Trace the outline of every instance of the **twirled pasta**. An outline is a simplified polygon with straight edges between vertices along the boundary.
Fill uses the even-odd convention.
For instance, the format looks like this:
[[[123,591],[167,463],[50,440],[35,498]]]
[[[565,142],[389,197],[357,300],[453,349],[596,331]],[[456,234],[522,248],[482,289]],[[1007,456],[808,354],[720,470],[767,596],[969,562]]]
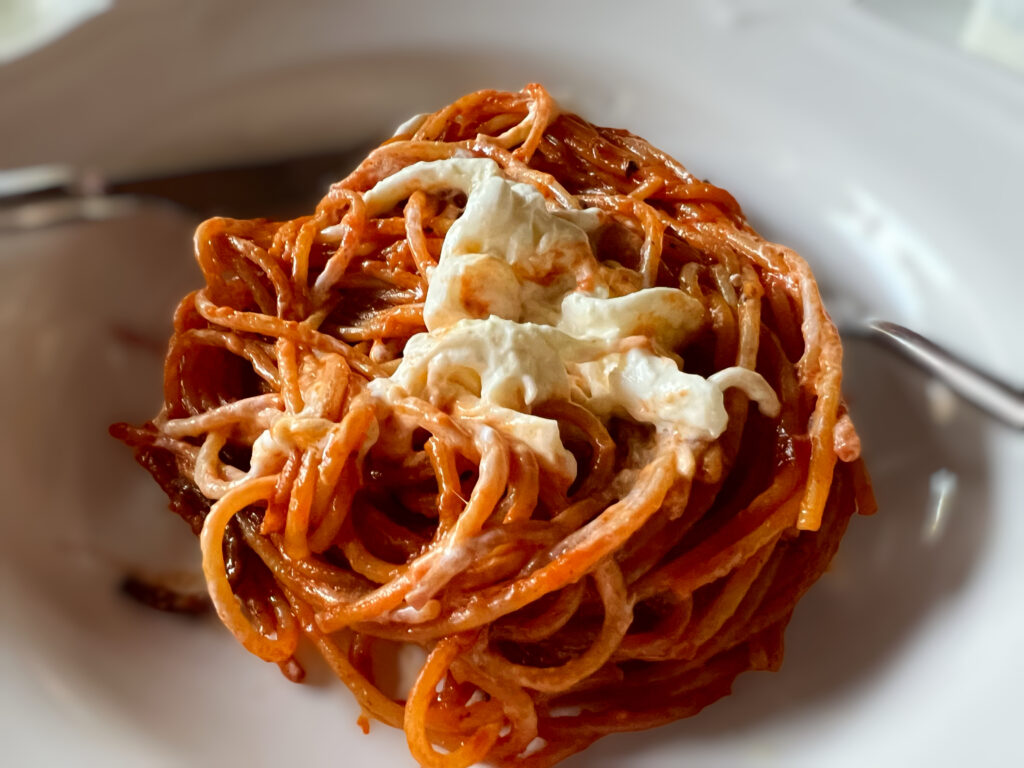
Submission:
[[[467,95],[387,141],[326,195],[312,215],[285,222],[212,219],[199,226],[194,245],[206,285],[180,302],[166,363],[163,408],[153,423],[112,427],[171,497],[172,507],[199,532],[209,593],[222,621],[248,650],[297,678],[296,644],[306,634],[356,697],[366,716],[405,729],[412,754],[423,766],[550,765],[612,731],[643,729],[692,714],[727,693],[739,672],[779,665],[782,633],[797,600],[827,567],[853,511],[873,511],[870,487],[841,397],[841,346],[808,266],[796,253],[758,237],[729,193],[694,177],[676,161],[628,132],[599,128],[559,109],[542,87],[532,84],[519,93],[485,91]],[[485,159],[458,167],[517,189],[524,207],[586,225],[574,246],[545,245],[564,266],[539,269],[528,253],[507,285],[541,294],[568,273],[572,281],[555,296],[629,297],[660,297],[696,318],[686,333],[637,326],[609,340],[568,340],[591,356],[565,365],[577,373],[614,355],[628,373],[632,354],[715,383],[724,412],[720,433],[694,431],[681,421],[662,426],[594,405],[597,395],[576,386],[568,396],[516,405],[561,451],[554,460],[500,421],[516,409],[494,410],[475,389],[474,407],[399,386],[407,342],[434,343],[423,318],[443,315],[427,294],[454,262],[452,227],[470,228],[466,189],[446,187],[437,161]],[[428,657],[406,701],[391,698],[375,683],[372,660],[382,640],[420,645]],[[505,299],[486,273],[455,308],[493,326],[518,319],[491,317]],[[530,325],[538,339],[557,330],[542,322]],[[473,310],[473,290],[492,303]]]

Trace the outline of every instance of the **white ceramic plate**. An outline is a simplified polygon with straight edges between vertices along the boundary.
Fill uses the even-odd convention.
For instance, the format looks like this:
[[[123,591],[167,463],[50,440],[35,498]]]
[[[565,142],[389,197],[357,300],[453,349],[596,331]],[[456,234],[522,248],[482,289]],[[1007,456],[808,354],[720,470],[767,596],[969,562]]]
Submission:
[[[565,104],[597,122],[631,128],[737,195],[757,228],[805,254],[838,308],[901,320],[1022,385],[1024,372],[1019,178],[1024,177],[1024,81],[981,61],[890,27],[850,2],[633,2],[616,4],[520,2],[497,7],[476,3],[279,4],[124,4],[38,54],[0,69],[5,119],[0,126],[0,167],[55,160],[139,171],[333,146],[383,133],[405,115],[439,106],[468,89],[543,81]],[[0,237],[0,293],[2,534],[0,538],[0,712],[6,764],[259,765],[308,762],[388,767],[411,764],[402,734],[379,725],[362,737],[348,691],[313,664],[310,685],[295,686],[245,652],[213,620],[193,622],[148,611],[117,595],[116,584],[127,568],[166,570],[194,565],[194,542],[123,448],[105,436],[110,421],[147,418],[159,400],[159,352],[174,301],[197,282],[187,243],[194,221],[155,209],[132,219]],[[1024,660],[1017,647],[1023,634],[1024,440],[961,405],[936,420],[923,377],[863,343],[849,344],[847,388],[877,487],[881,514],[854,522],[833,568],[801,604],[791,625],[783,671],[741,677],[734,694],[691,720],[646,733],[607,738],[566,766],[942,766],[1019,764],[1024,754],[1018,735]]]

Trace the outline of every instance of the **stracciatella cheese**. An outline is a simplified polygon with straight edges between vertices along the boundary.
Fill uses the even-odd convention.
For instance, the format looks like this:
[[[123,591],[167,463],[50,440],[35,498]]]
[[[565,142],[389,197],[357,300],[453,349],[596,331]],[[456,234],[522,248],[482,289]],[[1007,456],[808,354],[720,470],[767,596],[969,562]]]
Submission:
[[[722,390],[736,386],[757,402],[764,413],[774,415],[780,406],[774,392],[757,372],[733,367],[706,378],[682,371],[672,351],[694,335],[705,323],[703,304],[677,288],[654,287],[614,296],[589,239],[602,224],[600,211],[559,208],[532,185],[507,179],[493,160],[478,158],[456,158],[413,164],[378,183],[364,195],[369,216],[386,212],[418,189],[430,193],[461,192],[467,197],[464,211],[445,236],[438,265],[431,271],[424,312],[427,332],[412,336],[392,377],[371,382],[370,392],[386,400],[404,394],[425,399],[458,415],[485,423],[531,448],[545,466],[570,478],[576,476],[575,458],[562,444],[556,422],[531,414],[533,407],[550,400],[572,400],[606,420],[617,415],[655,426],[659,438],[677,445],[677,467],[681,474],[693,474],[692,445],[716,439],[728,425]]]

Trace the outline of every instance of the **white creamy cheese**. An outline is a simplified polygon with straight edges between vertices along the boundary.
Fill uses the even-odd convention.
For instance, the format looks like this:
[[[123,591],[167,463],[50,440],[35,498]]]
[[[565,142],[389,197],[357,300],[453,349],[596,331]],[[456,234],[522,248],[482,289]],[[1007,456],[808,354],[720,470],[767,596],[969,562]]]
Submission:
[[[432,331],[448,327],[467,317],[485,318],[492,315],[517,322],[522,314],[523,290],[518,278],[510,265],[499,257],[485,254],[466,254],[459,258],[442,258],[430,276],[430,284],[424,306],[424,323]]]
[[[579,292],[567,293],[561,304],[561,316],[558,327],[572,336],[602,338],[608,341],[638,335],[658,341],[667,351],[673,349],[701,328],[704,318],[704,309],[700,302],[680,290],[663,287],[656,287],[613,298],[604,298]]]
[[[562,296],[576,288],[578,279],[596,268],[587,231],[597,228],[600,215],[595,211],[550,212],[543,196],[533,185],[506,180],[495,161],[485,158],[453,158],[447,160],[415,163],[384,179],[364,195],[369,216],[383,213],[417,190],[438,193],[455,190],[468,196],[464,211],[446,235],[438,266],[431,278],[424,310],[424,322],[431,333],[465,318],[485,318],[494,315],[510,320],[554,324]]]
[[[649,423],[661,430],[674,430],[686,439],[714,439],[726,428],[727,417],[720,389],[702,376],[681,372],[671,358],[654,355],[646,350],[635,348],[623,353],[615,352],[578,366],[579,377],[585,382],[588,408],[600,417],[628,416],[639,422]]]
[[[575,459],[562,445],[555,421],[530,415],[531,407],[546,401],[570,399],[574,387],[567,366],[602,354],[608,345],[598,340],[576,339],[551,326],[515,322],[493,316],[484,320],[463,319],[439,331],[414,335],[407,343],[402,362],[386,385],[381,379],[370,383],[371,392],[382,393],[385,386],[399,386],[404,391],[510,434],[531,448],[545,465],[571,477],[575,475]]]
[[[553,327],[529,323],[517,323],[494,316],[484,320],[461,320],[454,325],[436,332],[416,334],[407,343],[402,362],[390,379],[410,393],[417,393],[440,405],[449,405],[465,393],[502,407],[523,411],[535,404],[548,400],[567,400],[571,394],[565,358],[573,354],[576,341]]]
[[[414,134],[426,121],[429,116],[430,118],[430,113],[419,113],[412,116],[395,128],[392,137],[396,137],[408,134]]]
[[[364,195],[369,215],[384,214],[418,189],[433,193],[460,192],[466,195],[466,208],[445,236],[438,265],[430,275],[424,311],[427,332],[413,336],[407,343],[402,361],[390,379],[371,382],[370,392],[381,398],[394,396],[395,388],[500,430],[530,447],[547,467],[572,478],[576,462],[562,444],[556,422],[531,415],[531,407],[550,400],[574,400],[600,417],[625,416],[654,426],[660,434],[681,444],[678,471],[692,474],[692,456],[685,442],[715,440],[728,425],[722,390],[733,386],[744,390],[770,416],[779,410],[776,395],[758,373],[741,368],[727,369],[708,379],[681,371],[670,353],[702,327],[706,314],[701,303],[678,289],[657,287],[611,297],[588,236],[601,224],[599,212],[556,210],[533,185],[507,179],[492,159],[455,158],[414,164],[380,182]]]

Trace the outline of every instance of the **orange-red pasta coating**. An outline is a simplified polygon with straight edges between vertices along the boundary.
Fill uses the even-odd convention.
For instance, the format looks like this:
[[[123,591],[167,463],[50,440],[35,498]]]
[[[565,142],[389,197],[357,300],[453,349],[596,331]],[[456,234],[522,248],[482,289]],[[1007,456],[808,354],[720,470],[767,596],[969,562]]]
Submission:
[[[871,491],[841,396],[841,345],[806,262],[789,249],[765,241],[748,225],[735,199],[638,137],[561,112],[541,86],[514,93],[483,91],[465,96],[377,148],[350,176],[333,186],[312,214],[287,222],[211,219],[198,228],[194,246],[206,285],[180,302],[166,362],[163,411],[139,428],[116,424],[112,432],[131,446],[199,535],[209,592],[220,618],[249,651],[298,678],[294,649],[305,634],[355,696],[366,716],[405,730],[412,754],[423,766],[552,765],[610,732],[642,729],[688,716],[727,693],[739,672],[779,666],[783,631],[798,599],[828,566],[852,513],[873,511]],[[778,418],[764,417],[738,390],[725,393],[728,427],[716,440],[696,446],[693,476],[679,474],[671,450],[627,418],[601,419],[571,400],[542,403],[533,412],[555,421],[580,470],[568,487],[523,444],[415,397],[386,402],[369,394],[367,382],[393,373],[409,337],[424,330],[424,298],[446,234],[463,209],[458,196],[416,191],[392,210],[372,215],[362,197],[374,184],[412,163],[454,157],[491,157],[507,177],[536,186],[553,205],[605,211],[594,255],[627,283],[678,288],[702,304],[710,321],[678,350],[685,370],[706,376],[733,365],[760,372],[782,403]],[[405,701],[379,689],[371,662],[383,641],[417,644],[427,659]],[[265,432],[288,444],[290,453],[274,466],[254,466],[253,444]]]

